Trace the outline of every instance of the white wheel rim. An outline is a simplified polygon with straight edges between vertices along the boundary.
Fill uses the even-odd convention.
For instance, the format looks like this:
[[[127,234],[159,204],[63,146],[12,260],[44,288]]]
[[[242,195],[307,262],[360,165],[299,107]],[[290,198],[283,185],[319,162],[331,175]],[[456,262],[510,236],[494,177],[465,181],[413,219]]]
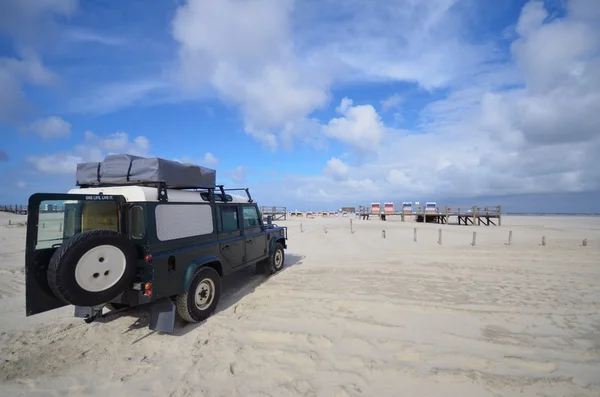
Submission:
[[[91,249],[82,256],[75,267],[75,278],[78,285],[83,289],[90,292],[98,292],[106,290],[115,285],[122,277],[125,272],[126,266],[126,259],[124,253],[117,247],[110,245],[101,245]]]
[[[196,288],[195,295],[195,304],[198,309],[204,310],[211,305],[214,299],[215,291],[215,287],[214,283],[211,279],[207,278],[201,281]]]
[[[282,266],[283,262],[283,256],[281,251],[279,250],[277,250],[275,254],[275,266],[278,268]]]

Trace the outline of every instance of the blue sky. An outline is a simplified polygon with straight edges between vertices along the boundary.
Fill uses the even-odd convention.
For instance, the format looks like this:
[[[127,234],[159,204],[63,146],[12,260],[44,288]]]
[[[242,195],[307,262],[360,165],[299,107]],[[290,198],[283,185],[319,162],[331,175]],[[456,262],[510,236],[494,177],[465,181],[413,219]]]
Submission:
[[[513,210],[521,210],[520,200],[543,199],[546,210],[564,211],[575,199],[578,211],[599,212],[600,164],[600,17],[596,0],[502,1],[451,0],[411,1],[226,0],[104,1],[53,0],[42,2],[4,1],[0,24],[0,181],[5,188],[0,193],[0,202],[25,202],[30,194],[40,191],[65,191],[73,186],[76,163],[101,160],[108,153],[131,153],[197,163],[216,169],[219,180],[229,186],[249,186],[260,203],[315,210],[380,201],[433,201],[473,205],[490,199],[509,202]]]

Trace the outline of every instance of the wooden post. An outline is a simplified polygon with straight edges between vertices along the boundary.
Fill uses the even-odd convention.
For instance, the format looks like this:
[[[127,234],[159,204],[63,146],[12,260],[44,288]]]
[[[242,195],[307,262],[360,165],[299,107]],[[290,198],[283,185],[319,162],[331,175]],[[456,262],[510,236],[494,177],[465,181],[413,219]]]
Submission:
[[[512,230],[510,231],[509,232],[508,241],[508,245],[511,245],[512,243],[512,234],[513,234]]]
[[[583,238],[582,245],[582,246],[586,247],[587,245],[587,238],[585,238],[584,240]]]
[[[546,246],[546,236],[542,236],[542,246]]]
[[[476,206],[473,206],[472,209],[472,216],[473,224],[474,226],[478,224],[477,222],[479,221],[477,211],[478,213],[478,210]]]
[[[405,221],[405,217],[403,209],[401,212],[401,222],[404,222]]]
[[[11,220],[9,220],[8,223],[9,227],[11,224]]]
[[[417,242],[417,228],[414,228],[414,242]]]
[[[45,228],[45,223],[42,223],[42,228]]]
[[[382,230],[382,238],[384,238],[385,240],[386,236],[385,230]]]
[[[501,217],[502,207],[500,204],[498,207],[498,226],[501,226]]]
[[[303,226],[301,222],[300,224],[300,229],[302,233],[303,231]]]
[[[354,233],[353,228],[353,222],[351,218],[350,220],[350,226],[351,234],[352,234]]]
[[[62,232],[62,229],[63,225],[61,222],[59,226],[59,231]]]
[[[476,244],[476,231],[473,231],[472,246],[475,246]]]
[[[324,233],[327,234],[327,229],[325,225],[323,228],[324,229]]]
[[[441,245],[442,245],[442,231],[441,227],[438,231],[438,244]]]

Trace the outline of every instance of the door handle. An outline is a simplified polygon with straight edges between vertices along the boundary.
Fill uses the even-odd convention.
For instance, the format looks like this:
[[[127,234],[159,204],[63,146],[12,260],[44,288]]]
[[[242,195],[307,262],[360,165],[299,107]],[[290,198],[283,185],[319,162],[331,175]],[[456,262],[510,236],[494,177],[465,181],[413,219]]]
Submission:
[[[225,245],[223,248],[225,250],[227,250],[231,247],[229,245]]]
[[[247,243],[251,243],[254,241],[250,239],[251,240],[246,240]]]

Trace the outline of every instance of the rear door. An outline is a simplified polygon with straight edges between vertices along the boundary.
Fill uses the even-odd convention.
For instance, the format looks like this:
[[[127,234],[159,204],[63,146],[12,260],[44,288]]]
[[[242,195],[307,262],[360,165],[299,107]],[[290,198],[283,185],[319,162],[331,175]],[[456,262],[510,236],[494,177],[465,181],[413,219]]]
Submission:
[[[239,206],[235,204],[217,205],[217,228],[220,253],[231,269],[237,267],[244,263],[245,251],[245,244],[242,232],[239,210]]]
[[[65,241],[76,234],[89,229],[98,228],[90,219],[86,220],[82,215],[82,209],[86,208],[110,214],[101,226],[118,231],[124,231],[124,215],[121,210],[121,204],[125,202],[124,196],[117,195],[52,194],[47,193],[36,193],[29,198],[28,209],[25,259],[26,307],[26,317],[61,307],[67,305],[54,295],[49,286],[47,278],[47,272],[50,259],[58,247]]]
[[[266,234],[263,229],[264,229],[257,207],[253,204],[242,204],[241,206],[242,210],[243,222],[246,250],[246,262],[252,261],[259,258],[264,257],[267,253],[267,247]]]

